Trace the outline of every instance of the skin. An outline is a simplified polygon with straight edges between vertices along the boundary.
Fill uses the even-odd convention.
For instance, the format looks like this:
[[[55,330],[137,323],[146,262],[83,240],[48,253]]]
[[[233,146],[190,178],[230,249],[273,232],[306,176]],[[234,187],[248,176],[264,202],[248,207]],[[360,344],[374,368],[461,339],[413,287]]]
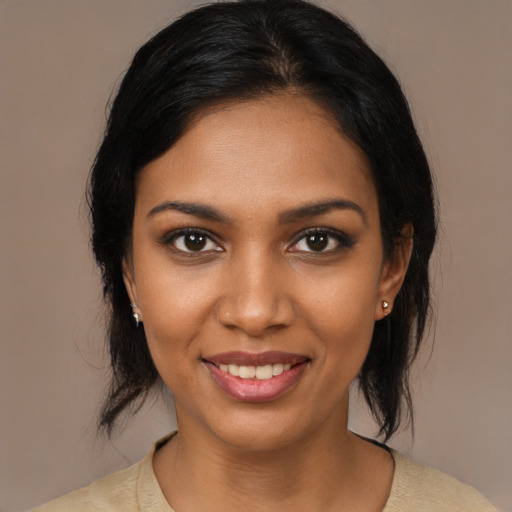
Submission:
[[[350,385],[359,372],[369,348],[374,324],[389,312],[402,283],[411,253],[410,227],[391,258],[384,259],[376,191],[366,156],[348,139],[327,112],[308,99],[291,93],[253,101],[227,104],[200,114],[182,137],[169,151],[142,170],[137,180],[132,249],[123,264],[126,288],[142,319],[152,357],[163,380],[174,394],[179,433],[154,455],[154,470],[165,497],[177,511],[284,510],[382,510],[392,485],[393,461],[387,452],[351,434],[347,428]],[[278,398],[261,403],[240,402],[225,393],[212,378],[203,360],[213,355],[234,350],[255,353],[274,350],[304,355],[310,360],[297,382]],[[214,209],[221,218],[211,219],[165,207],[166,202],[199,203]],[[323,203],[335,200],[348,201],[358,207],[336,208],[292,218],[289,212],[313,203]],[[201,251],[190,251],[178,229],[197,229],[210,236]],[[322,228],[328,244],[321,250],[306,243],[305,229]],[[329,233],[340,233],[341,241]]]

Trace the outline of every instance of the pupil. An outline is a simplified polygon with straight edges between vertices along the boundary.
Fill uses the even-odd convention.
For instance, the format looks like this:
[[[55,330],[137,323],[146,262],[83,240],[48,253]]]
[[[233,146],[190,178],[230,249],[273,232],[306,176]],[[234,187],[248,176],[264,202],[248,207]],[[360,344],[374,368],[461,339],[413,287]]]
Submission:
[[[308,246],[311,250],[316,251],[322,251],[327,247],[328,243],[328,237],[324,234],[319,233],[315,233],[308,236],[307,241]]]
[[[198,251],[204,248],[206,244],[206,236],[199,234],[190,234],[185,237],[185,245],[189,250],[194,251]]]

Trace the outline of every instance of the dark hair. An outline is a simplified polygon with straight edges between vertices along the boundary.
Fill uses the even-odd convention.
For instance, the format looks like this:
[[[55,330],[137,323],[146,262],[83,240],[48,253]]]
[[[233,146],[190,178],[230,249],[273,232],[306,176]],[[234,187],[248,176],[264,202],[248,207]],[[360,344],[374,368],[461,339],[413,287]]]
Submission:
[[[376,323],[370,349],[359,376],[360,388],[386,439],[396,431],[402,419],[404,405],[412,421],[412,404],[408,381],[409,367],[419,348],[429,311],[429,283],[428,264],[435,240],[436,224],[432,180],[427,160],[416,132],[406,100],[396,79],[384,63],[366,44],[350,25],[325,10],[300,0],[250,0],[237,2],[220,2],[191,11],[157,34],[138,51],[121,84],[111,110],[104,138],[91,173],[89,195],[93,230],[92,243],[95,256],[102,272],[105,298],[112,308],[108,336],[113,373],[110,390],[101,413],[100,426],[110,434],[117,417],[128,406],[140,405],[159,378],[149,352],[143,329],[136,329],[122,277],[122,258],[129,252],[134,208],[136,175],[146,165],[167,151],[183,134],[194,114],[219,102],[246,100],[290,90],[313,99],[336,117],[344,133],[368,155],[377,189],[385,254],[390,256],[405,224],[412,223],[414,230],[414,249],[406,277],[390,315]]]

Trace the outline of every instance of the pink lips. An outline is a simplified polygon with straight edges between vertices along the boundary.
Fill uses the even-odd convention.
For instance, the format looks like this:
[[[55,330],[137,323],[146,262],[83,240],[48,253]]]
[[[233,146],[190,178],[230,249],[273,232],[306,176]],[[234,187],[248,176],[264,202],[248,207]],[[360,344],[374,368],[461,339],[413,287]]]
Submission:
[[[275,399],[293,387],[299,379],[309,362],[308,358],[301,355],[275,351],[270,351],[257,354],[253,354],[245,352],[231,352],[219,354],[203,359],[211,376],[221,389],[234,399],[244,402],[265,402]],[[217,365],[224,364],[235,364],[241,366],[262,366],[279,363],[284,364],[289,364],[293,366],[279,375],[267,380],[251,379],[244,379],[233,376],[221,370]]]

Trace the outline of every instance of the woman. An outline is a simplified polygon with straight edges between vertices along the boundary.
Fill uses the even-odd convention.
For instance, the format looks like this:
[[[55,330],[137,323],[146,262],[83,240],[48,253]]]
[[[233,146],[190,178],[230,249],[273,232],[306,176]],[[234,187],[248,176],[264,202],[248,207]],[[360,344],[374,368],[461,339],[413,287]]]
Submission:
[[[179,431],[159,442],[141,463],[45,506],[38,510],[257,510],[386,510],[495,510],[478,492],[434,470],[420,466],[384,446],[364,439],[348,431],[349,386],[356,378],[386,440],[396,431],[405,414],[412,414],[407,374],[422,339],[429,303],[428,263],[434,244],[436,227],[431,174],[401,89],[390,71],[346,23],[310,4],[294,0],[219,3],[193,11],[159,33],[137,53],[113,105],[106,133],[92,172],[90,193],[94,253],[102,271],[105,294],[111,305],[110,346],[114,374],[100,424],[109,432],[122,411],[141,400],[160,380],[173,392]]]

